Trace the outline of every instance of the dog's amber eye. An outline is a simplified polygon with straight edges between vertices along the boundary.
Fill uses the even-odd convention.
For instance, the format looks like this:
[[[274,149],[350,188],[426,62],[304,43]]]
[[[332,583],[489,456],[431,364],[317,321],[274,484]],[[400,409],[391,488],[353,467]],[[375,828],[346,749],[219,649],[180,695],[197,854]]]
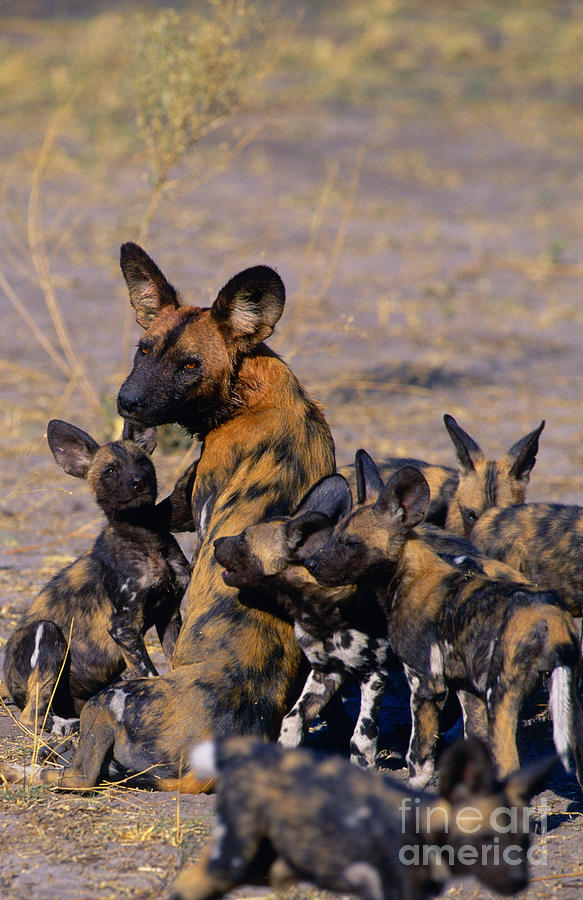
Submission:
[[[190,371],[197,369],[199,366],[199,362],[196,360],[193,360],[186,362],[183,364],[183,368]]]
[[[141,345],[140,350],[143,355],[147,355],[148,354],[148,350],[147,347],[142,346]]]

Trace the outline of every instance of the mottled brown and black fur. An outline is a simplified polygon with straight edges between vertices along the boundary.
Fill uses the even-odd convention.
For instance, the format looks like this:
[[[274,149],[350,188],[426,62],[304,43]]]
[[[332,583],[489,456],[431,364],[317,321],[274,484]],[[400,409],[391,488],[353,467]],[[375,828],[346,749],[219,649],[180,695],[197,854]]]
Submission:
[[[238,586],[243,602],[258,603],[260,598],[292,619],[297,640],[312,668],[298,701],[283,719],[279,739],[284,746],[295,747],[300,744],[310,725],[349,675],[357,680],[360,690],[360,710],[350,743],[351,760],[362,767],[375,764],[378,735],[378,715],[388,673],[401,668],[388,642],[386,614],[379,604],[375,590],[366,583],[333,587],[320,585],[302,563],[325,543],[338,517],[348,514],[352,506],[351,493],[345,480],[338,474],[325,477],[313,487],[292,516],[274,518],[248,527],[239,535],[215,541],[215,556],[224,568],[223,578],[229,583]],[[467,541],[433,526],[424,526],[424,535],[437,552],[456,556],[472,550]],[[355,468],[361,482],[363,457],[357,453]]]
[[[411,458],[388,458],[379,463],[378,470],[383,480],[387,480],[396,470],[405,466],[413,466],[421,471],[430,487],[430,502],[425,518],[427,523],[452,530],[468,536],[473,524],[485,509],[495,506],[501,507],[524,502],[529,476],[535,462],[538,449],[538,439],[545,423],[541,422],[538,428],[518,441],[498,460],[488,460],[473,439],[460,427],[452,416],[445,414],[444,422],[454,445],[460,465],[459,469],[435,464]],[[362,484],[354,465],[340,467],[339,471],[347,480],[353,493],[361,503]]]
[[[503,508],[524,502],[529,479],[538,451],[538,441],[545,424],[543,419],[538,427],[515,443],[503,456],[496,460],[487,459],[477,444],[458,424],[452,416],[444,415],[444,422],[454,446],[461,467],[457,486],[449,504],[446,520],[446,528],[469,537],[476,521],[486,510],[495,507]]]
[[[542,674],[550,675],[550,707],[553,718],[555,743],[565,765],[571,752],[575,758],[578,781],[583,780],[583,713],[577,691],[580,663],[577,630],[556,593],[538,591],[514,569],[480,555],[452,557],[437,554],[416,527],[422,520],[429,501],[429,487],[419,470],[403,467],[378,489],[378,472],[369,492],[370,501],[339,522],[327,544],[304,563],[320,582],[334,586],[362,582],[375,583],[388,614],[388,633],[392,648],[404,666],[411,691],[412,734],[407,758],[410,775],[416,786],[423,786],[432,777],[439,711],[450,689],[457,690],[464,714],[466,732],[487,736],[500,776],[517,768],[516,729],[519,710]]]
[[[414,466],[422,471],[430,487],[430,502],[425,521],[439,527],[445,527],[448,511],[458,488],[460,476],[460,472],[453,467],[439,465],[408,457],[390,457],[379,463],[378,469],[383,480],[387,480],[395,471],[405,466]],[[359,476],[358,467],[351,464],[340,467],[338,471],[345,477],[350,487],[352,494],[357,498],[358,502],[362,502],[363,485]]]
[[[489,509],[479,518],[472,531],[472,541],[481,552],[488,556],[502,561],[512,566],[543,590],[553,590],[558,593],[572,615],[580,618],[583,614],[583,507],[548,503],[527,503],[502,509]]]
[[[148,442],[116,441],[100,446],[80,428],[52,419],[47,428],[48,441],[57,462],[69,474],[85,479],[108,522],[89,551],[54,576],[38,595],[7,642],[5,657],[5,681],[15,702],[23,711],[19,720],[29,728],[59,726],[58,720],[76,717],[86,700],[117,679],[125,669],[134,677],[157,674],[144,643],[143,633],[155,626],[169,662],[180,627],[180,603],[189,581],[190,569],[186,559],[155,508],[157,475],[148,454],[156,445],[148,434]],[[57,690],[49,711],[52,693]]]
[[[528,799],[541,787],[554,761],[543,761],[497,782],[486,747],[476,739],[454,745],[443,755],[439,794],[419,793],[371,771],[363,771],[338,758],[324,758],[304,750],[286,750],[276,745],[255,744],[245,738],[233,739],[199,746],[192,752],[192,764],[202,777],[218,777],[217,824],[200,861],[180,873],[174,885],[172,900],[202,900],[221,896],[238,885],[269,882],[276,889],[297,881],[311,881],[320,888],[357,895],[367,900],[422,900],[438,895],[452,877],[472,875],[491,889],[510,896],[528,884]],[[505,826],[497,826],[499,811]]]
[[[321,410],[311,401],[289,368],[264,345],[284,309],[285,290],[279,275],[264,265],[241,271],[222,288],[210,309],[180,305],[177,293],[146,253],[135,244],[124,244],[120,261],[139,324],[146,330],[138,346],[133,370],[120,389],[117,403],[130,431],[175,421],[202,440],[200,459],[161,506],[173,530],[194,529],[198,540],[184,621],[173,656],[174,670],[164,677],[125,683],[92,699],[81,714],[79,748],[71,768],[60,772],[45,771],[37,777],[66,786],[92,786],[111,757],[111,768],[137,772],[152,765],[149,780],[163,788],[195,792],[209,788],[188,772],[188,747],[214,736],[240,734],[277,737],[282,717],[297,697],[301,655],[291,624],[266,610],[241,603],[238,590],[225,584],[214,556],[214,542],[268,516],[290,514],[313,483],[335,470],[334,444]]]

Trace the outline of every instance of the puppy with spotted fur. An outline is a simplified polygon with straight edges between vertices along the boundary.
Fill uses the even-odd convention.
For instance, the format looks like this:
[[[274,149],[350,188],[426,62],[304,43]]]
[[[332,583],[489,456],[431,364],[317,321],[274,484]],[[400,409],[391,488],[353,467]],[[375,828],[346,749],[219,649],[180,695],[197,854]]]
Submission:
[[[362,583],[332,587],[320,585],[302,563],[327,541],[336,522],[353,508],[351,492],[343,476],[336,474],[323,479],[310,490],[292,516],[271,518],[247,527],[240,535],[215,540],[215,557],[224,568],[223,577],[227,584],[238,586],[242,602],[256,605],[261,599],[292,619],[297,640],[311,667],[301,695],[282,721],[278,742],[291,748],[299,746],[313,720],[336,693],[348,675],[357,680],[360,690],[360,712],[350,740],[351,761],[363,767],[374,765],[377,751],[379,710],[389,672],[402,668],[390,646],[386,613],[372,584]],[[427,524],[423,534],[438,553],[455,556],[472,551],[471,545],[463,539]],[[354,470],[359,491],[364,483],[363,457],[357,453]]]
[[[359,716],[350,741],[351,760],[361,766],[375,765],[378,732],[378,712],[391,661],[398,666],[389,647],[386,617],[373,592],[361,587],[326,588],[318,584],[302,564],[303,556],[308,555],[325,542],[338,518],[350,510],[352,502],[351,492],[341,475],[332,475],[315,484],[292,516],[272,518],[248,527],[238,536],[220,538],[215,543],[215,557],[224,568],[223,577],[227,584],[238,586],[242,602],[257,605],[261,597],[294,622],[295,636],[310,665],[310,671],[299,698],[282,722],[278,741],[287,747],[297,747],[303,739],[311,722],[334,696],[347,676],[352,675],[359,683],[361,699]]]
[[[201,900],[221,896],[238,885],[268,881],[276,888],[298,880],[309,880],[319,887],[342,893],[351,892],[367,900],[422,900],[439,894],[451,877],[473,875],[484,885],[507,896],[521,890],[528,882],[528,800],[543,783],[554,760],[538,763],[499,782],[485,746],[476,739],[454,745],[442,758],[439,795],[413,792],[400,783],[367,770],[361,770],[340,758],[323,758],[304,750],[289,751],[275,744],[257,744],[243,737],[199,745],[192,753],[192,766],[201,778],[218,778],[216,825],[209,844],[201,859],[178,876],[171,900]],[[497,828],[497,811],[512,815],[517,828]]]
[[[366,461],[366,502],[339,521],[326,545],[304,561],[307,568],[320,583],[334,587],[357,583],[374,584],[388,616],[388,636],[394,652],[403,663],[411,691],[412,732],[407,758],[412,784],[423,788],[433,776],[439,713],[450,687],[457,690],[464,714],[465,731],[488,739],[500,777],[518,768],[516,732],[519,711],[541,675],[548,675],[555,747],[567,768],[570,754],[574,756],[578,781],[583,788],[583,711],[577,689],[581,663],[576,626],[556,593],[539,591],[516,571],[497,561],[479,555],[449,558],[436,552],[418,528],[429,503],[429,487],[421,472],[413,467],[401,468],[384,485],[372,460],[360,450]]]
[[[181,624],[179,606],[190,579],[190,567],[178,544],[168,530],[164,515],[155,508],[157,490],[155,469],[149,457],[155,446],[155,432],[152,428],[135,441],[114,441],[101,446],[87,433],[65,421],[53,420],[48,423],[47,438],[56,462],[70,475],[85,479],[108,521],[90,550],[54,576],[35,598],[6,644],[5,682],[17,706],[22,710],[20,720],[27,728],[68,729],[88,699],[117,679],[125,669],[134,677],[157,675],[144,643],[144,633],[154,625],[169,663]]]

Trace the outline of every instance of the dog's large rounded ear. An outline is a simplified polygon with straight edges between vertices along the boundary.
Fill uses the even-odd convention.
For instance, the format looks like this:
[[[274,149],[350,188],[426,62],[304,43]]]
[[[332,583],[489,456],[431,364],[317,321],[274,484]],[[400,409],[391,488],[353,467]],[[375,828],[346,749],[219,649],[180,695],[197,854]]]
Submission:
[[[357,503],[375,503],[383,486],[383,482],[376,465],[370,455],[364,449],[360,449],[356,452],[355,459],[355,468],[357,492]]]
[[[333,523],[325,514],[315,511],[307,511],[290,519],[286,525],[286,536],[289,549],[293,551],[299,548],[310,536],[326,529],[330,533],[333,528]]]
[[[504,789],[511,805],[527,804],[531,797],[543,789],[550,773],[560,760],[559,755],[554,755],[531,764],[509,775],[504,782]]]
[[[454,446],[459,461],[463,469],[467,472],[474,471],[476,461],[483,456],[481,449],[473,439],[458,425],[456,421],[451,415],[444,414],[444,423]]]
[[[352,505],[352,497],[348,483],[342,475],[337,473],[323,478],[310,488],[293,514],[294,517],[309,512],[317,512],[323,514],[334,523],[338,521],[340,517],[350,512]]]
[[[417,468],[410,466],[404,466],[395,472],[380,491],[375,508],[384,513],[400,517],[404,529],[411,529],[421,522],[426,515],[430,500],[430,491],[429,486],[424,476]]]
[[[211,308],[211,316],[224,331],[228,338],[236,343],[243,352],[247,351],[270,336],[282,313],[285,301],[285,289],[282,280],[274,270],[266,266],[256,266],[245,270],[234,276],[220,291]]]
[[[132,242],[122,244],[120,251],[120,266],[128,288],[131,305],[136,310],[136,322],[146,330],[164,308],[169,307],[176,309],[180,306],[179,297],[175,289],[167,280],[156,264],[140,246]]]
[[[66,473],[79,478],[86,478],[91,463],[99,447],[98,443],[87,433],[73,425],[60,420],[51,420],[47,427],[47,438],[49,446],[58,465],[62,467]]]
[[[495,792],[497,784],[494,766],[488,749],[484,742],[477,738],[471,738],[458,741],[444,752],[440,762],[439,792],[444,798],[452,803],[461,803],[476,795],[485,796]]]
[[[541,420],[540,426],[514,444],[508,451],[508,456],[514,460],[509,472],[510,476],[520,481],[528,482],[531,471],[535,464],[538,451],[538,439],[545,425],[545,420]]]

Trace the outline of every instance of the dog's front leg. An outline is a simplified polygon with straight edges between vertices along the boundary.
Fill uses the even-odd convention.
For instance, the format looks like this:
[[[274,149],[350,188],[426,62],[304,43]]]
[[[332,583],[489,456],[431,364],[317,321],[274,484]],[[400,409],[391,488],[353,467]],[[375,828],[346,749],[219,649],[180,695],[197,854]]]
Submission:
[[[293,748],[300,745],[309,725],[339,688],[344,678],[339,672],[322,670],[313,668],[309,674],[301,694],[298,700],[290,711],[283,719],[278,740],[283,745],[289,748]]]
[[[155,677],[158,673],[147,651],[140,626],[141,615],[138,616],[137,610],[141,613],[143,604],[139,600],[137,593],[122,595],[114,607],[111,626],[108,630],[110,635],[117,644],[126,664],[129,676],[133,678],[138,677]]]
[[[256,855],[262,835],[260,830],[261,824],[251,811],[244,808],[223,810],[220,797],[217,806],[217,822],[209,844],[196,864],[182,871],[175,882],[171,900],[204,900],[211,897],[219,897],[246,879],[247,870]]]
[[[378,724],[379,712],[385,685],[385,678],[381,673],[375,670],[367,675],[360,683],[360,711],[350,745],[350,760],[361,767],[370,767],[375,765],[379,729]]]

